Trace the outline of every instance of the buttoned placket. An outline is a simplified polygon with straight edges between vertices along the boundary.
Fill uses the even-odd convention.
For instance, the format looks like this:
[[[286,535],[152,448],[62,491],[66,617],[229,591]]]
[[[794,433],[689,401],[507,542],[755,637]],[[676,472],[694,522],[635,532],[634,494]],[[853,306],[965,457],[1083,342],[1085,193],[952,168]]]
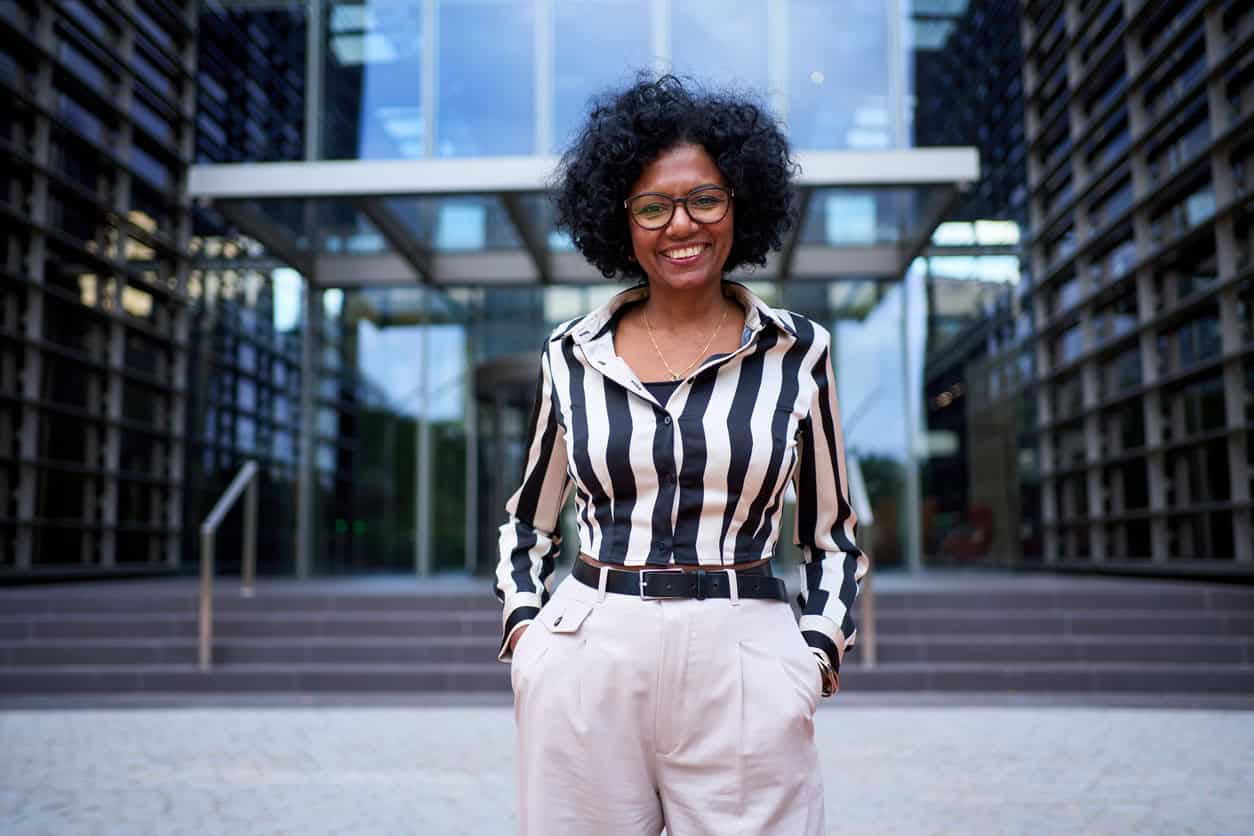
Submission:
[[[586,340],[591,331],[579,330],[575,335],[585,341],[577,340],[576,345],[586,367],[593,370],[649,403],[671,435],[671,472],[660,476],[672,491],[670,506],[670,533],[665,541],[651,542],[649,563],[670,563],[673,557],[674,531],[678,522],[679,487],[678,476],[681,469],[681,434],[674,432],[676,417],[671,413],[667,404],[660,403],[641,381],[628,364],[614,351],[612,330],[605,330],[594,339]],[[754,346],[764,326],[761,317],[755,310],[746,314],[746,336],[732,353],[709,359],[684,378],[681,385],[688,386],[700,375],[708,370],[737,360]],[[651,558],[665,554],[665,561],[655,561]]]

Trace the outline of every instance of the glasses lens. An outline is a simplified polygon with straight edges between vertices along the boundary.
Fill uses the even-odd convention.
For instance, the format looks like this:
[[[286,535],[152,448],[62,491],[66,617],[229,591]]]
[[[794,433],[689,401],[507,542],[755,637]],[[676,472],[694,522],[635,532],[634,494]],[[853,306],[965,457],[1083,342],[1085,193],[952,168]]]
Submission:
[[[709,188],[691,194],[687,201],[687,208],[694,220],[704,223],[711,223],[719,221],[726,213],[729,202],[729,197],[726,191],[720,188]]]
[[[663,227],[669,222],[674,205],[672,201],[660,195],[642,195],[630,201],[629,208],[634,220],[643,227],[652,229]]]

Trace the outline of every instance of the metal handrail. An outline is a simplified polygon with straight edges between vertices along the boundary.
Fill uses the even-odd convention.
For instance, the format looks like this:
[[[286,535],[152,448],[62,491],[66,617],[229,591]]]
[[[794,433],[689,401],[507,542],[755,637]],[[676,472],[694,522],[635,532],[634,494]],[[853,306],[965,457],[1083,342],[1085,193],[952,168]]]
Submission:
[[[875,527],[873,513],[861,468],[861,463],[857,455],[851,453],[846,456],[846,473],[848,477],[850,500],[859,523],[859,543],[861,551],[869,557],[873,548]],[[858,631],[859,658],[864,668],[875,668],[878,661],[876,598],[873,583],[874,571],[864,575],[859,596],[861,603]]]
[[[869,572],[863,580],[861,617],[862,623],[861,632],[863,637],[861,655],[862,667],[869,669],[876,668],[878,661],[877,620],[873,584],[873,575]]]
[[[251,598],[255,591],[256,550],[258,500],[257,477],[260,468],[255,460],[249,460],[244,465],[205,519],[200,528],[201,542],[199,600],[199,668],[203,671],[209,670],[212,663],[213,609],[213,587],[215,571],[215,545],[217,529],[242,494],[246,492],[244,509],[243,558],[241,576],[241,597]]]

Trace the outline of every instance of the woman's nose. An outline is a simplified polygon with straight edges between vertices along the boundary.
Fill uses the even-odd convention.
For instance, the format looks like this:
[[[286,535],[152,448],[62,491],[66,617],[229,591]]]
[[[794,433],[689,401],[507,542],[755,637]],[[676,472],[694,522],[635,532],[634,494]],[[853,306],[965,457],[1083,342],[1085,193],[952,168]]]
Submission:
[[[686,203],[676,203],[672,216],[667,227],[669,232],[673,235],[682,236],[690,233],[696,227],[696,223],[692,219],[688,212]]]

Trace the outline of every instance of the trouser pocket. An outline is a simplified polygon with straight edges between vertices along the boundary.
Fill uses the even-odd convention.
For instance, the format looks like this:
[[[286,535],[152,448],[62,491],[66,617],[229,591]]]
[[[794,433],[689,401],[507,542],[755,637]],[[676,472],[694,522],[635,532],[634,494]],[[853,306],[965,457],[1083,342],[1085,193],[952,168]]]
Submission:
[[[592,609],[591,605],[580,601],[555,597],[544,606],[537,617],[526,630],[516,646],[511,674],[511,683],[516,694],[529,685],[555,657],[559,659],[581,649],[585,642],[580,630]]]

